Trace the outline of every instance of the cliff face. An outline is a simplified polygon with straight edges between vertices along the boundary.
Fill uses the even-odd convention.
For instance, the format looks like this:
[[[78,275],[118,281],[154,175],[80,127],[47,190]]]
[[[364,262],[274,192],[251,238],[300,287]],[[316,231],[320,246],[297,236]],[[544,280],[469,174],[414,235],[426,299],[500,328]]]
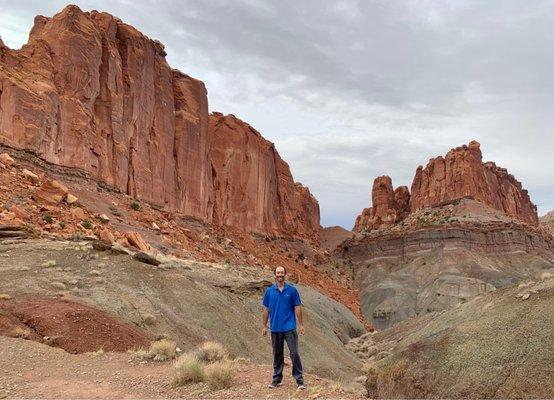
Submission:
[[[295,186],[287,166],[272,149],[275,167],[269,161],[256,164],[261,170],[233,171],[238,176],[250,176],[257,173],[266,177],[267,187],[248,179],[241,181],[242,187],[227,187],[232,193],[214,193],[224,187],[213,183],[210,150],[207,93],[203,83],[173,69],[167,64],[163,45],[146,37],[135,29],[106,13],[84,12],[75,6],[69,6],[52,18],[37,16],[28,43],[20,50],[10,50],[0,42],[0,143],[17,149],[26,150],[53,164],[84,170],[91,176],[132,196],[211,223],[216,211],[218,223],[265,232],[281,231],[293,235],[311,233],[319,223],[318,205],[306,189]],[[213,152],[226,152],[219,144]],[[249,199],[268,196],[265,201]],[[215,209],[214,202],[216,197],[220,200]],[[233,168],[241,168],[243,164],[236,164]],[[308,215],[309,221],[299,220]],[[238,193],[250,192],[241,197]]]
[[[405,187],[399,187],[393,192],[390,177],[379,177],[374,182],[372,193],[372,207],[363,211],[356,221],[354,231],[370,230],[389,226],[402,220],[410,214],[424,208],[437,206],[461,198],[472,198],[509,216],[533,225],[538,225],[537,208],[531,201],[528,193],[516,179],[503,168],[498,167],[492,162],[483,163],[479,143],[473,141],[466,145],[453,149],[444,157],[440,156],[430,160],[426,167],[418,166],[410,191]]]
[[[29,150],[51,163],[85,170],[94,177],[131,195],[209,221],[211,217],[212,188],[207,131],[207,97],[203,83],[171,69],[165,60],[165,53],[161,44],[149,39],[132,27],[105,13],[84,13],[76,6],[69,6],[52,18],[37,17],[28,42],[19,52],[2,48],[0,78],[1,84],[0,141],[15,148]]]
[[[385,176],[375,178],[372,189],[372,207],[363,210],[361,215],[357,217],[353,231],[359,232],[365,229],[376,229],[380,227],[388,226],[392,225],[401,220],[409,213],[409,203],[410,195],[407,187],[403,186],[393,190],[391,177]]]
[[[538,224],[536,207],[531,201],[527,191],[523,189],[521,183],[517,180],[503,168],[498,167],[492,162],[483,163],[479,142],[471,141],[468,146],[462,146],[452,150],[444,157],[438,157],[430,160],[426,167],[418,167],[412,186],[411,193],[410,206],[413,211],[463,197],[471,197],[512,217],[534,225]]]
[[[251,126],[231,115],[225,116],[219,113],[212,113],[209,119],[209,127],[211,151],[211,158],[214,170],[215,195],[214,214],[214,223],[242,227],[251,231],[279,234],[290,232],[295,232],[301,235],[316,235],[319,228],[319,205],[308,189],[294,182],[288,166],[280,157],[273,144],[266,140]]]

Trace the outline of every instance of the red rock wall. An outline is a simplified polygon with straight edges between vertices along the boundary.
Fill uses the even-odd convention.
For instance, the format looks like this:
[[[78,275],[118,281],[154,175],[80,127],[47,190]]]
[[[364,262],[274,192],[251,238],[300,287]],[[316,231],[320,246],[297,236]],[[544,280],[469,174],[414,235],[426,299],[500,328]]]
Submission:
[[[37,17],[27,45],[16,51],[3,47],[0,52],[0,142],[16,148],[30,150],[46,161],[87,171],[94,177],[135,197],[181,211],[207,221],[211,220],[212,189],[207,130],[207,94],[203,83],[171,69],[165,60],[165,53],[162,45],[108,14],[95,12],[85,13],[75,6],[69,6],[52,18]]]
[[[438,157],[430,160],[426,167],[419,166],[412,184],[410,204],[412,211],[464,197],[471,197],[512,217],[534,225],[538,224],[536,207],[531,201],[527,191],[523,189],[521,183],[517,180],[503,168],[498,167],[492,162],[482,163],[482,155],[479,143],[473,141],[466,145],[450,150],[445,157]]]
[[[219,113],[214,113],[209,117],[211,146],[211,157],[214,170],[215,195],[214,214],[214,222],[219,224],[243,227],[248,230],[262,233],[283,234],[295,233],[301,235],[316,236],[319,229],[319,205],[309,190],[293,180],[289,167],[280,157],[273,144],[266,140],[251,126],[231,115],[224,116]]]
[[[210,146],[207,93],[203,83],[171,68],[166,61],[163,45],[144,36],[134,28],[106,13],[82,12],[77,6],[69,6],[52,18],[37,17],[28,42],[21,50],[10,50],[0,42],[0,143],[19,149],[29,150],[48,162],[87,171],[94,178],[113,186],[132,196],[200,219],[209,223],[214,222],[265,233],[279,233],[291,235],[313,235],[319,229],[319,206],[307,189],[294,183],[287,164],[280,158],[272,145],[246,124],[237,122],[239,133],[220,142],[212,140],[214,157],[210,158]],[[220,162],[227,157],[231,159],[224,167]],[[217,173],[218,182],[213,181],[213,170]]]
[[[407,187],[402,186],[393,191],[392,181],[390,177],[386,176],[380,176],[375,179],[372,188],[372,207],[364,209],[361,215],[357,217],[353,231],[359,232],[365,229],[371,230],[392,225],[405,218],[409,213],[409,203],[410,195]]]
[[[483,163],[479,142],[473,141],[466,145],[453,149],[444,157],[440,156],[430,160],[426,167],[418,166],[410,191],[404,186],[393,191],[391,179],[386,175],[375,179],[372,191],[372,207],[364,209],[357,218],[353,230],[359,232],[365,229],[376,229],[389,226],[402,220],[411,212],[468,196],[510,216],[533,225],[538,225],[537,209],[530,199],[528,193],[516,179],[503,168],[498,167],[492,162]]]

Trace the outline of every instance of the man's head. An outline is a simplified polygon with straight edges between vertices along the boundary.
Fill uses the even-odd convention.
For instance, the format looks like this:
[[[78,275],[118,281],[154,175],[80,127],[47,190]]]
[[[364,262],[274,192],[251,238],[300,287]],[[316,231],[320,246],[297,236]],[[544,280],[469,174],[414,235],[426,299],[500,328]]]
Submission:
[[[275,279],[277,283],[282,283],[285,281],[286,271],[285,267],[281,266],[279,266],[274,269],[274,271]]]

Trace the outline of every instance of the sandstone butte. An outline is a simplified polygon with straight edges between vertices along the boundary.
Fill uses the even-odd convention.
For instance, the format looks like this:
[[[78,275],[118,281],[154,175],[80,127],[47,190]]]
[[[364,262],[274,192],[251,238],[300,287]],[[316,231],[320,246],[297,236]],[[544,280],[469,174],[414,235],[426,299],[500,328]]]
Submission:
[[[405,186],[393,190],[391,179],[387,176],[382,176],[375,179],[372,191],[372,207],[364,209],[357,219],[353,230],[359,232],[365,229],[375,229],[392,225],[402,220],[411,212],[438,205],[461,198],[471,198],[502,212],[509,216],[535,226],[538,224],[537,208],[531,201],[528,193],[516,179],[503,168],[497,166],[492,162],[483,162],[479,142],[473,141],[468,144],[450,150],[445,157],[440,156],[430,160],[425,168],[418,166],[411,188],[411,194]]]
[[[85,171],[93,178],[132,196],[199,219],[205,222],[227,224],[247,230],[288,235],[316,234],[319,227],[319,207],[306,188],[294,183],[288,167],[280,158],[273,146],[246,124],[233,119],[236,129],[225,130],[218,123],[209,124],[207,91],[203,83],[170,67],[165,59],[164,46],[107,13],[82,11],[71,4],[52,18],[36,16],[28,41],[20,50],[9,49],[0,41],[0,144],[32,153],[50,163]],[[224,134],[237,135],[219,140]],[[242,154],[242,160],[232,154]]]

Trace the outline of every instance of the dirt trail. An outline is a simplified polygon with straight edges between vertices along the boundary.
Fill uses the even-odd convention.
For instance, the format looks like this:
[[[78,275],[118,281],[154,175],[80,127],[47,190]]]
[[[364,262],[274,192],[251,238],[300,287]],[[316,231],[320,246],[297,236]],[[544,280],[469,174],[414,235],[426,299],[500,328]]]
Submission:
[[[334,382],[310,374],[306,375],[307,391],[298,391],[290,375],[290,366],[286,367],[284,385],[277,389],[268,389],[267,384],[271,375],[271,367],[267,365],[258,365],[247,362],[238,362],[237,373],[232,388],[212,392],[205,382],[176,388],[170,386],[168,378],[172,362],[154,363],[142,363],[134,361],[129,353],[107,353],[101,354],[87,353],[75,355],[61,350],[28,340],[0,337],[0,398],[53,398],[62,399],[85,398],[208,398],[222,399],[235,398],[333,398],[362,399],[363,395],[347,392]]]

